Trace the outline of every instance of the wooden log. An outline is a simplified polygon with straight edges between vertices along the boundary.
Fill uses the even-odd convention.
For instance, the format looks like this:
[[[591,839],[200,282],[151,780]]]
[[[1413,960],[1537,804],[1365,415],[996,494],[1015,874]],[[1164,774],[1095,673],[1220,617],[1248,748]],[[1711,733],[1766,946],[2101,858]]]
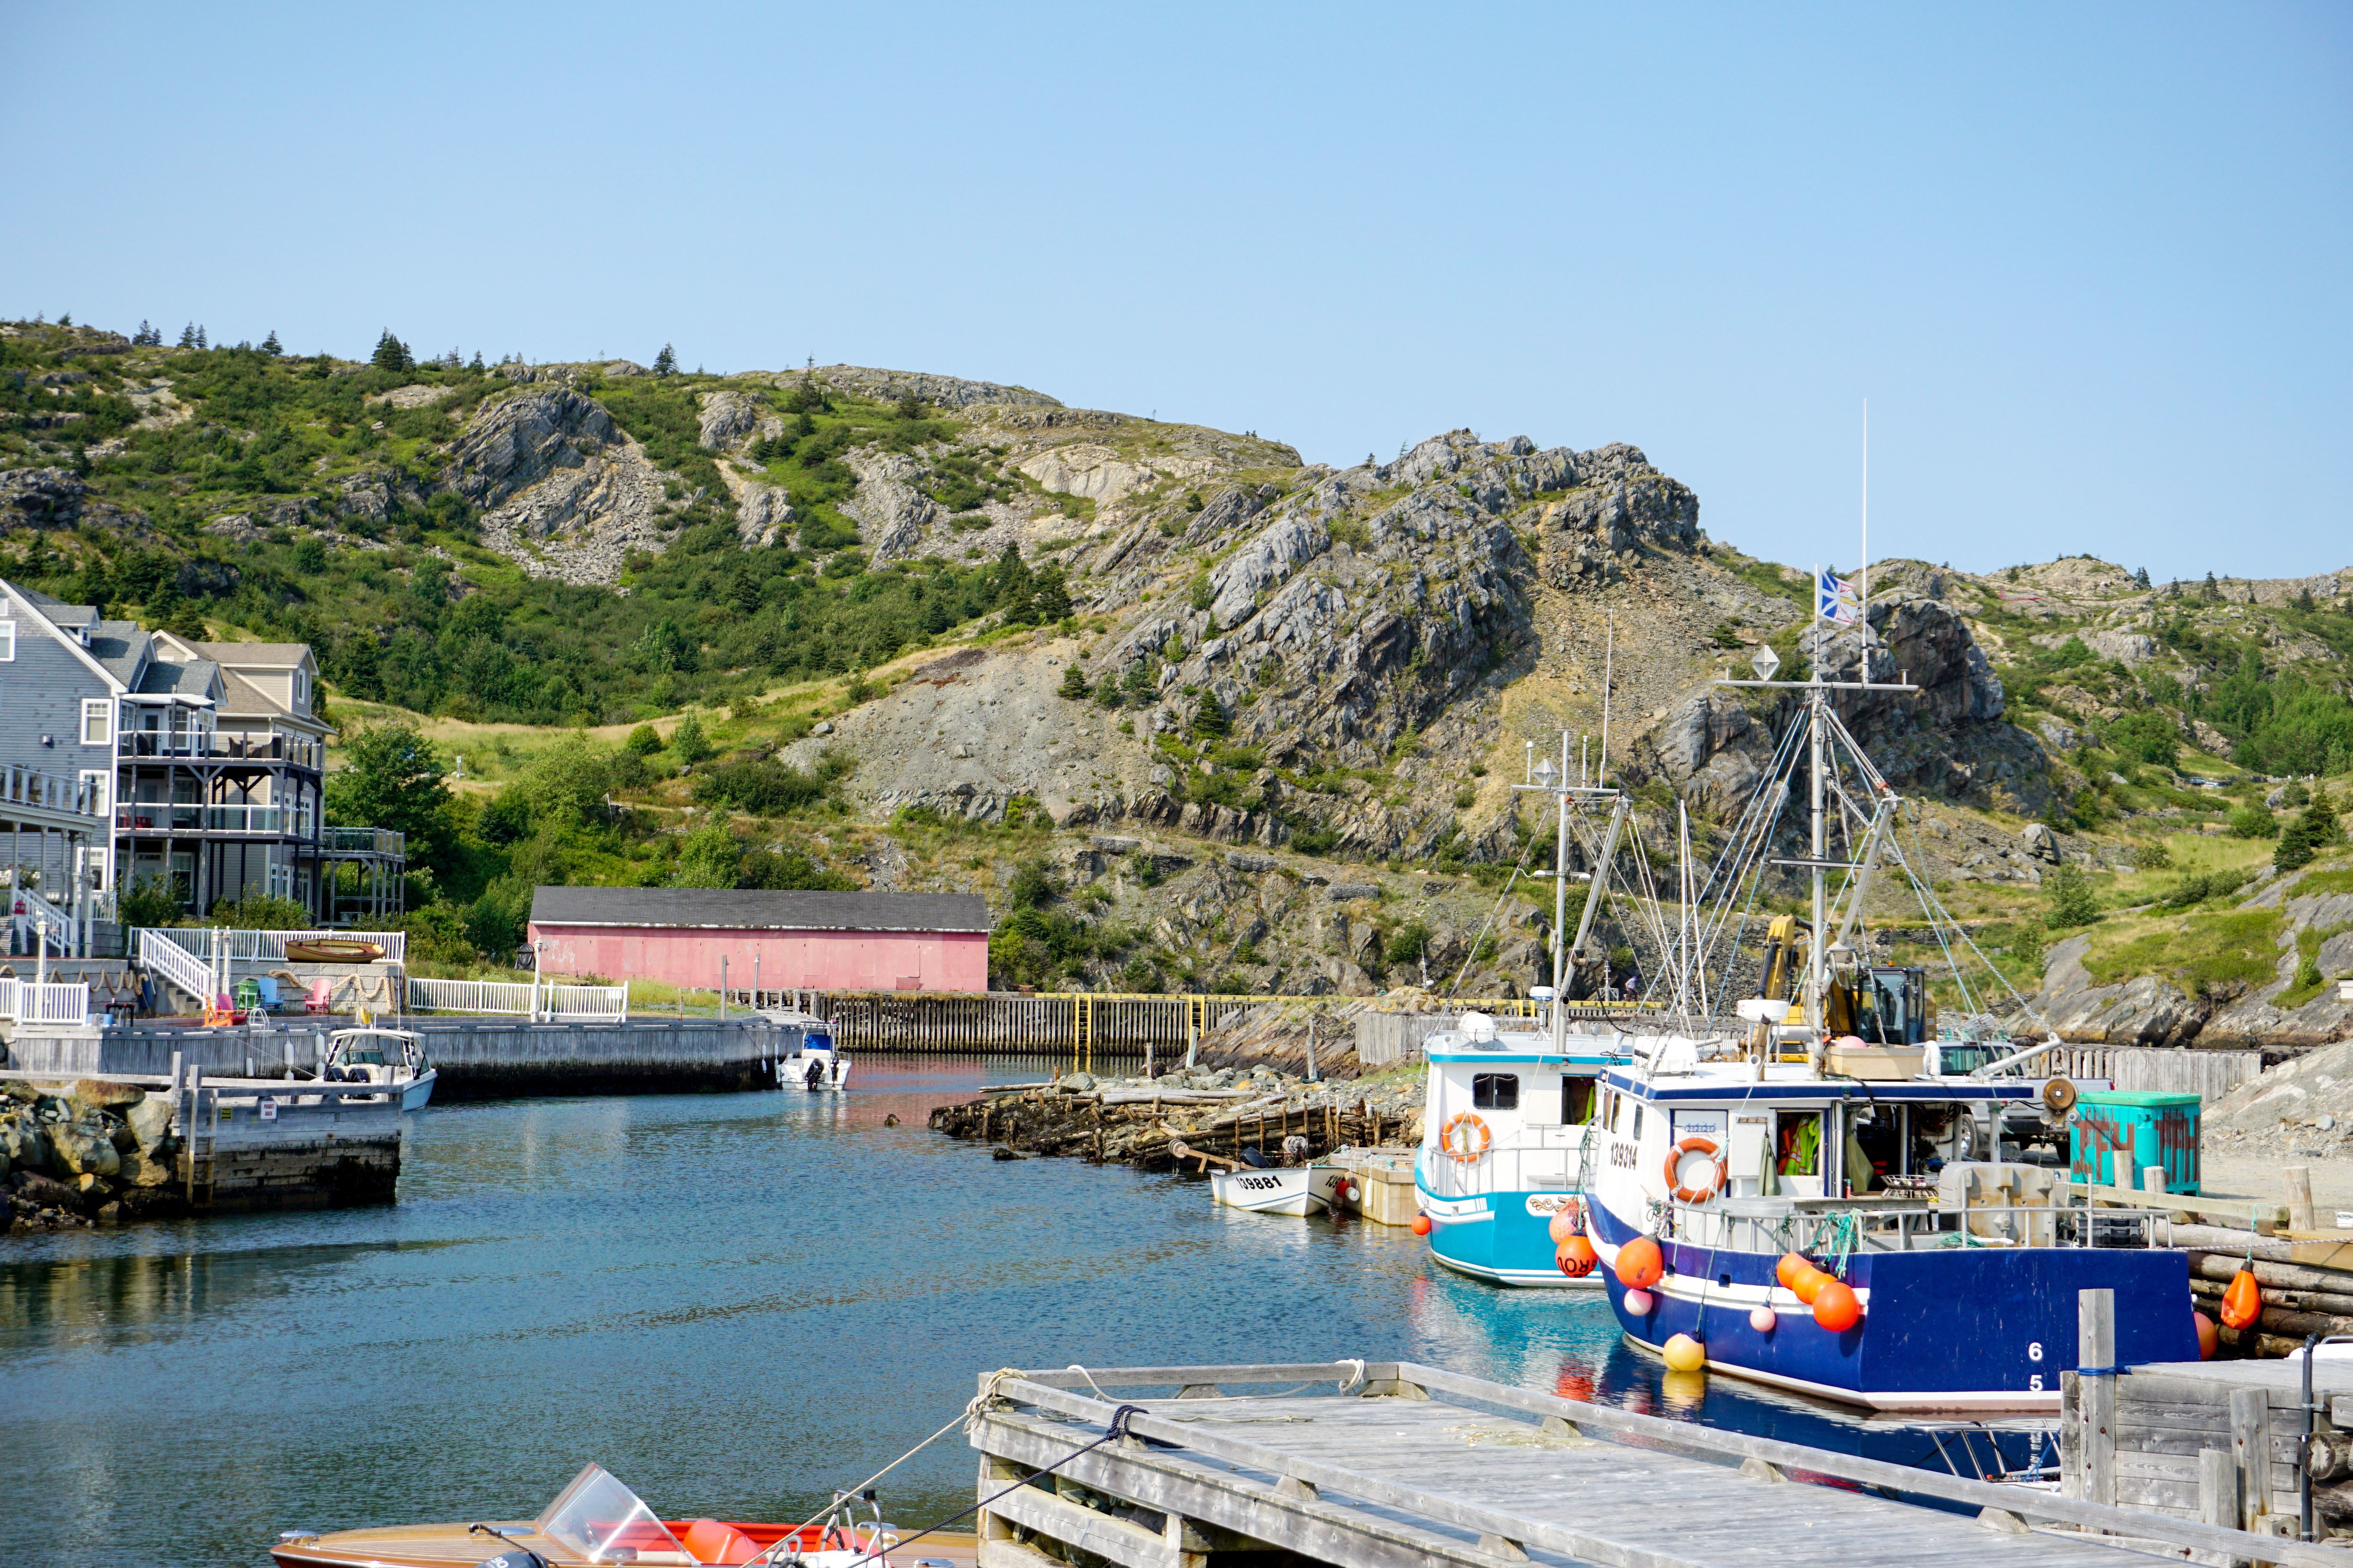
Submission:
[[[2259,1285],[2342,1294],[2353,1300],[2353,1272],[2268,1259],[2257,1255],[2252,1266]],[[2192,1252],[2189,1255],[2193,1283],[2200,1279],[2226,1283],[2243,1264],[2243,1255]]]
[[[2269,1470],[2267,1396],[2263,1388],[2232,1388],[2229,1400],[2232,1461],[2237,1479],[2241,1529],[2252,1531],[2259,1528],[2259,1515],[2263,1511],[2269,1485]]]
[[[2308,1232],[2316,1228],[2311,1191],[2308,1166],[2290,1165],[2283,1169],[2283,1179],[2286,1193],[2290,1229]]]

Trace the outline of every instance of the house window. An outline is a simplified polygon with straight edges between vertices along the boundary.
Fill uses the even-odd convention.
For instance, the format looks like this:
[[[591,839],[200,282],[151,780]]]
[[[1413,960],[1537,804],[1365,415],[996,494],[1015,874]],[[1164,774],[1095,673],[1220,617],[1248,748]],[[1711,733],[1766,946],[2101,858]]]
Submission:
[[[112,742],[114,703],[111,699],[85,699],[81,705],[81,743],[88,745],[110,745]]]
[[[16,648],[16,623],[13,619],[0,619],[0,662],[14,662]]]
[[[103,816],[111,814],[111,771],[87,770],[79,772],[79,779],[88,790],[90,805],[93,814]]]
[[[298,668],[293,672],[292,682],[293,706],[297,711],[307,711],[308,691],[308,673]]]
[[[1472,1077],[1472,1105],[1477,1110],[1514,1110],[1518,1108],[1519,1075],[1508,1073],[1481,1073]]]

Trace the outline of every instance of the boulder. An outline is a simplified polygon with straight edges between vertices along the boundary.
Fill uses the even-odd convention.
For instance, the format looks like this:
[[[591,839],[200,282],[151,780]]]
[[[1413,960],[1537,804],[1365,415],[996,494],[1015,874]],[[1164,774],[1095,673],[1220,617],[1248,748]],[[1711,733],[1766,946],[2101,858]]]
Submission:
[[[141,1086],[85,1078],[74,1083],[69,1100],[78,1111],[99,1110],[117,1110],[142,1103],[147,1099],[148,1091]]]
[[[4,1152],[12,1170],[39,1172],[54,1168],[55,1152],[48,1138],[40,1127],[29,1121],[0,1123],[0,1152]]]
[[[87,486],[67,468],[51,467],[0,471],[0,532],[9,531],[13,527],[68,528],[79,521]]]
[[[80,1195],[73,1186],[41,1173],[22,1170],[13,1173],[10,1178],[11,1188],[17,1196],[42,1207],[57,1207],[72,1211],[79,1209]]]
[[[1345,902],[1356,900],[1379,898],[1383,890],[1379,885],[1356,882],[1335,882],[1326,889],[1332,902]]]
[[[2047,825],[2037,822],[2029,825],[2020,835],[2021,843],[2028,854],[2049,864],[2057,865],[2062,858],[2058,837]]]
[[[2129,666],[2144,663],[2157,657],[2159,646],[2154,637],[2145,633],[2112,629],[2093,633],[2084,638],[2086,646],[2102,658],[2120,661]]]
[[[172,1100],[168,1096],[153,1095],[131,1107],[126,1113],[126,1121],[135,1139],[138,1150],[153,1154],[171,1135],[174,1113]]]
[[[69,1175],[92,1174],[100,1176],[114,1175],[120,1169],[120,1156],[110,1137],[98,1129],[82,1124],[68,1124],[52,1129],[50,1137],[58,1165]]]
[[[699,428],[699,442],[703,447],[714,451],[726,450],[759,426],[763,408],[743,392],[728,389],[705,394]]]
[[[152,1189],[164,1186],[172,1183],[175,1177],[174,1162],[135,1149],[122,1157],[116,1179],[120,1185],[136,1189]]]

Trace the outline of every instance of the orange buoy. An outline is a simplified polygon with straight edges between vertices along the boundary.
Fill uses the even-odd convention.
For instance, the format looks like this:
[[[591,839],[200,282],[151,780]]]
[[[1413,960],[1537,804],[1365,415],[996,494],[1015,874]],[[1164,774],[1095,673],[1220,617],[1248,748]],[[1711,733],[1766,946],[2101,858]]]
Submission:
[[[1584,1229],[1580,1207],[1573,1201],[1550,1217],[1547,1227],[1549,1237],[1557,1244],[1582,1234]]]
[[[2225,1290],[2220,1313],[2221,1324],[2241,1331],[2253,1327],[2258,1320],[2262,1308],[2262,1300],[2257,1281],[2250,1269],[2243,1268],[2233,1276]]]
[[[1812,1300],[1813,1314],[1818,1325],[1831,1332],[1843,1332],[1861,1321],[1863,1312],[1859,1299],[1852,1287],[1834,1279],[1826,1279]]]
[[[1797,1277],[1790,1288],[1801,1301],[1810,1306],[1815,1302],[1824,1287],[1836,1282],[1834,1277],[1810,1266]]]
[[[1777,1279],[1784,1289],[1795,1289],[1795,1281],[1800,1273],[1814,1268],[1810,1259],[1800,1253],[1791,1252],[1784,1255],[1778,1262],[1776,1271]]]
[[[1410,1229],[1415,1236],[1424,1237],[1430,1235],[1432,1228],[1431,1223],[1427,1214],[1418,1214],[1411,1223]]]
[[[1646,1289],[1660,1279],[1663,1273],[1663,1256],[1658,1243],[1649,1237],[1639,1236],[1621,1246],[1615,1266],[1615,1273],[1620,1283],[1636,1289]]]
[[[2219,1331],[2213,1320],[2201,1310],[2193,1310],[2200,1360],[2211,1360],[2219,1349]]]
[[[1556,1255],[1556,1264],[1563,1274],[1571,1279],[1582,1278],[1591,1273],[1599,1262],[1598,1255],[1588,1239],[1582,1236],[1570,1236],[1558,1245]]]

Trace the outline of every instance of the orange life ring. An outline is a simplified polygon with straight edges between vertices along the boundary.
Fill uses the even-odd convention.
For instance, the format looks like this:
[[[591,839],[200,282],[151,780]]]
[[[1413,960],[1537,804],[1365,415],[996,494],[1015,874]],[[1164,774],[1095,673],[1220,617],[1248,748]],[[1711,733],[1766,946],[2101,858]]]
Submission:
[[[1724,1184],[1725,1173],[1717,1145],[1706,1137],[1694,1135],[1684,1138],[1672,1147],[1666,1157],[1664,1177],[1675,1198],[1686,1204],[1701,1204],[1717,1194]],[[1683,1184],[1681,1168],[1683,1155],[1696,1153],[1706,1156],[1710,1174],[1702,1185],[1695,1187]]]
[[[1492,1142],[1491,1132],[1483,1121],[1471,1111],[1461,1111],[1450,1118],[1442,1126],[1440,1142],[1441,1151],[1450,1158],[1459,1163],[1471,1163],[1484,1155]],[[1456,1133],[1458,1129],[1466,1127],[1476,1139],[1475,1147],[1466,1136],[1458,1146]]]

